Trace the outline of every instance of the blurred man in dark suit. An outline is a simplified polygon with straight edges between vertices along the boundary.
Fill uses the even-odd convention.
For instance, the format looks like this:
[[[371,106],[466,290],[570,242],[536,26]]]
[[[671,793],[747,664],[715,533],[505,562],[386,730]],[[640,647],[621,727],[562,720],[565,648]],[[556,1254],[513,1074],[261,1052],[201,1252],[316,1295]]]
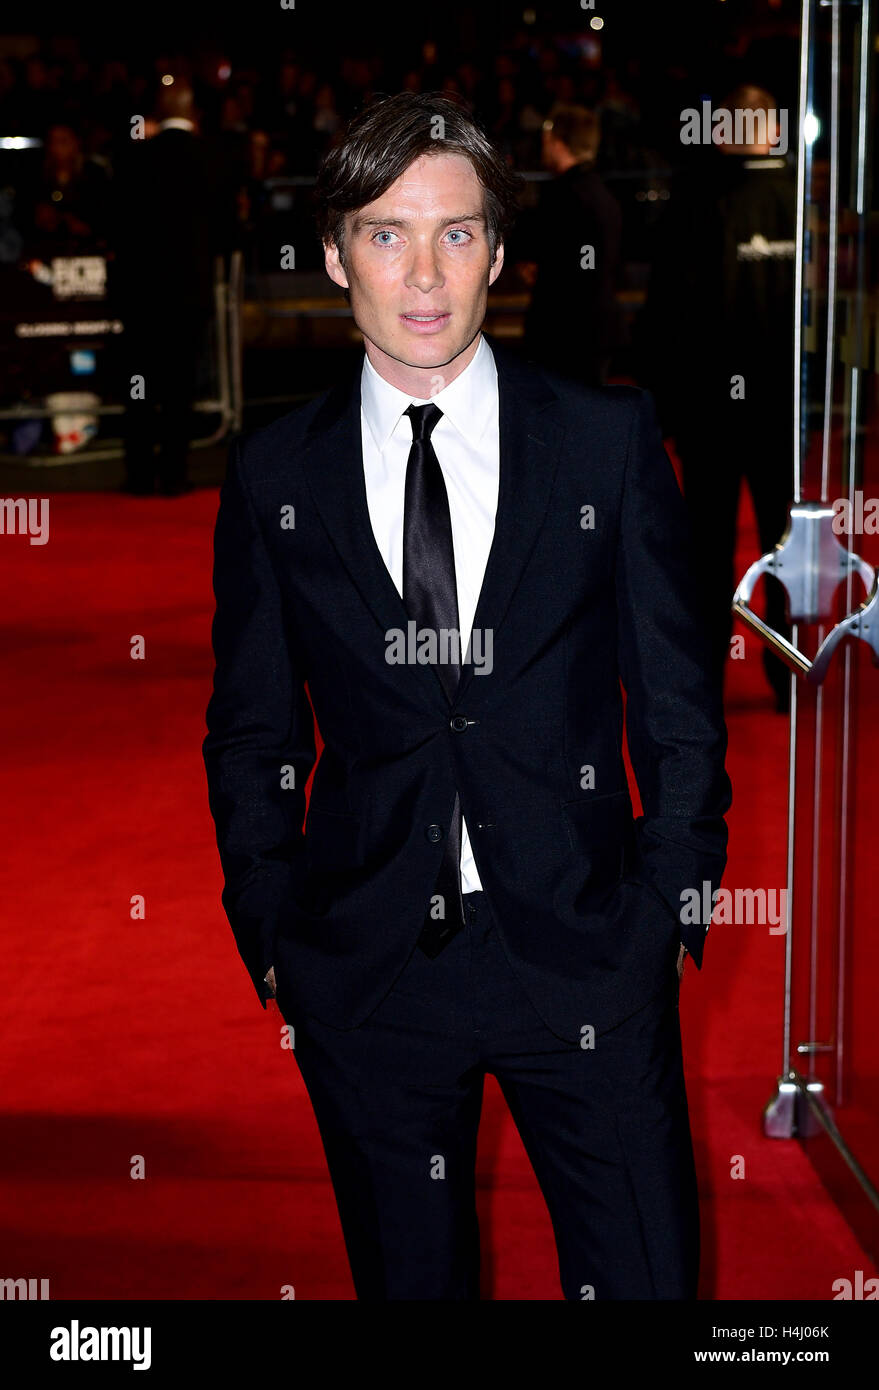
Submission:
[[[610,359],[619,341],[619,318],[615,295],[621,255],[622,217],[620,206],[593,167],[598,154],[601,127],[597,115],[581,106],[556,104],[545,122],[542,135],[542,161],[554,176],[542,189],[538,208],[527,221],[523,239],[520,272],[533,287],[530,306],[526,316],[524,345],[527,356],[541,365],[556,369],[588,385],[604,384]]]
[[[115,277],[124,331],[126,470],[125,490],[139,494],[153,493],[157,475],[161,492],[173,496],[187,490],[186,467],[199,363],[213,306],[213,256],[223,243],[217,181],[200,136],[192,89],[177,81],[161,91],[157,104],[158,132],[148,139],[131,141],[131,153],[120,173],[119,223]],[[143,378],[143,385],[132,388],[131,377]]]
[[[656,397],[664,433],[673,435],[682,464],[684,490],[694,532],[700,587],[709,619],[714,661],[720,674],[730,648],[737,517],[741,484],[746,479],[756,512],[761,551],[771,550],[786,528],[793,487],[793,336],[795,257],[795,172],[768,139],[762,141],[755,121],[755,139],[713,144],[680,184],[659,228],[647,301],[638,329],[642,381]],[[776,103],[770,92],[742,85],[726,95],[720,110],[765,113],[767,133]],[[780,712],[788,708],[790,672],[768,648],[762,660]],[[766,620],[787,636],[784,591],[771,576],[766,582]]]

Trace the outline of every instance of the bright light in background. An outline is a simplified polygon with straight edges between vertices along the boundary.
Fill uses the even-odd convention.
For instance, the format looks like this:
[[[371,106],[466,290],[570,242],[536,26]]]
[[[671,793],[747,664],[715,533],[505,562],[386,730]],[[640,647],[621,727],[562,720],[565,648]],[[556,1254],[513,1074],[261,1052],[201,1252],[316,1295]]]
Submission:
[[[817,140],[821,132],[821,123],[812,111],[806,113],[803,124],[803,130],[804,140],[806,144],[811,145]]]
[[[594,30],[601,30],[604,25],[604,20],[598,16],[594,16],[590,21],[590,27]]]
[[[164,74],[161,79],[162,86],[168,86],[173,85],[174,79],[173,75],[169,74]]]

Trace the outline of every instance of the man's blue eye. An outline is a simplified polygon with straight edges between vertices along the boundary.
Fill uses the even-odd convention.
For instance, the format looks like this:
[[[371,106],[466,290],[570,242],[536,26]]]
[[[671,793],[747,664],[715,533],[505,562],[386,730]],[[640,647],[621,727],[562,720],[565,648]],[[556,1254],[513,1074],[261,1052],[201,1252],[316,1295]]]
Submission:
[[[471,238],[470,232],[466,229],[452,229],[445,235],[458,238],[465,242]],[[395,236],[392,230],[386,229],[382,229],[374,234],[373,240],[377,242],[382,238],[391,238]],[[389,241],[385,240],[380,243],[388,246]],[[453,244],[460,244],[459,240]]]

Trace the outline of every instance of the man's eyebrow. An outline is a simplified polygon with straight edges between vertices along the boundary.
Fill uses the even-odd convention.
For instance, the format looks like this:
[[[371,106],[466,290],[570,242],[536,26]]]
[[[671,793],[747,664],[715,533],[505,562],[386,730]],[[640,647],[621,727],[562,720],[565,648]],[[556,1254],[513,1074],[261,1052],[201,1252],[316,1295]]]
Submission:
[[[395,227],[406,227],[411,224],[405,219],[399,218],[384,218],[355,214],[352,223],[352,232],[356,233],[363,228],[374,226]],[[460,222],[479,222],[484,224],[486,220],[484,213],[479,212],[450,217],[444,220],[440,225],[445,226]]]

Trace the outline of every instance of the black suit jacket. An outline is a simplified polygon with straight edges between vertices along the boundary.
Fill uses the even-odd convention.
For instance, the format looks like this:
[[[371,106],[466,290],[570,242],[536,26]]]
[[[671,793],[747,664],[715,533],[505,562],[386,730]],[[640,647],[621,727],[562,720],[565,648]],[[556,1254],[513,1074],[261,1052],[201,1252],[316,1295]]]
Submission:
[[[700,966],[705,926],[680,926],[681,892],[719,883],[726,856],[726,729],[697,617],[684,505],[646,393],[630,386],[588,388],[534,367],[489,337],[499,374],[500,478],[496,528],[473,626],[493,633],[492,669],[466,668],[451,705],[434,666],[387,662],[387,635],[409,619],[372,534],[362,464],[359,367],[337,387],[237,444],[223,485],[215,536],[215,674],[203,749],[225,883],[223,900],[241,955],[264,1003],[264,973],[274,963],[280,1008],[288,1020],[306,1013],[337,1027],[356,1027],[382,999],[412,952],[428,911],[457,789],[480,877],[519,978],[539,1012],[559,1036],[576,1040],[586,1024],[600,1032],[619,1022],[664,986],[682,939]],[[627,695],[627,735],[645,815],[634,821],[622,754],[623,681]],[[312,706],[325,745],[315,773],[304,833],[305,785],[316,758]]]
[[[585,164],[578,164],[541,186],[540,202],[523,234],[522,258],[537,263],[537,276],[525,318],[525,343],[529,355],[539,364],[596,385],[603,362],[622,344],[622,325],[616,295],[622,252],[622,209],[599,175]],[[581,268],[583,246],[593,246],[596,260],[593,269]]]
[[[229,249],[234,204],[211,151],[200,135],[172,126],[143,141],[129,141],[117,178],[116,260],[111,279],[124,312],[153,319],[161,312],[188,310],[208,314],[213,306],[213,256]],[[173,324],[159,324],[159,331],[173,332]]]

